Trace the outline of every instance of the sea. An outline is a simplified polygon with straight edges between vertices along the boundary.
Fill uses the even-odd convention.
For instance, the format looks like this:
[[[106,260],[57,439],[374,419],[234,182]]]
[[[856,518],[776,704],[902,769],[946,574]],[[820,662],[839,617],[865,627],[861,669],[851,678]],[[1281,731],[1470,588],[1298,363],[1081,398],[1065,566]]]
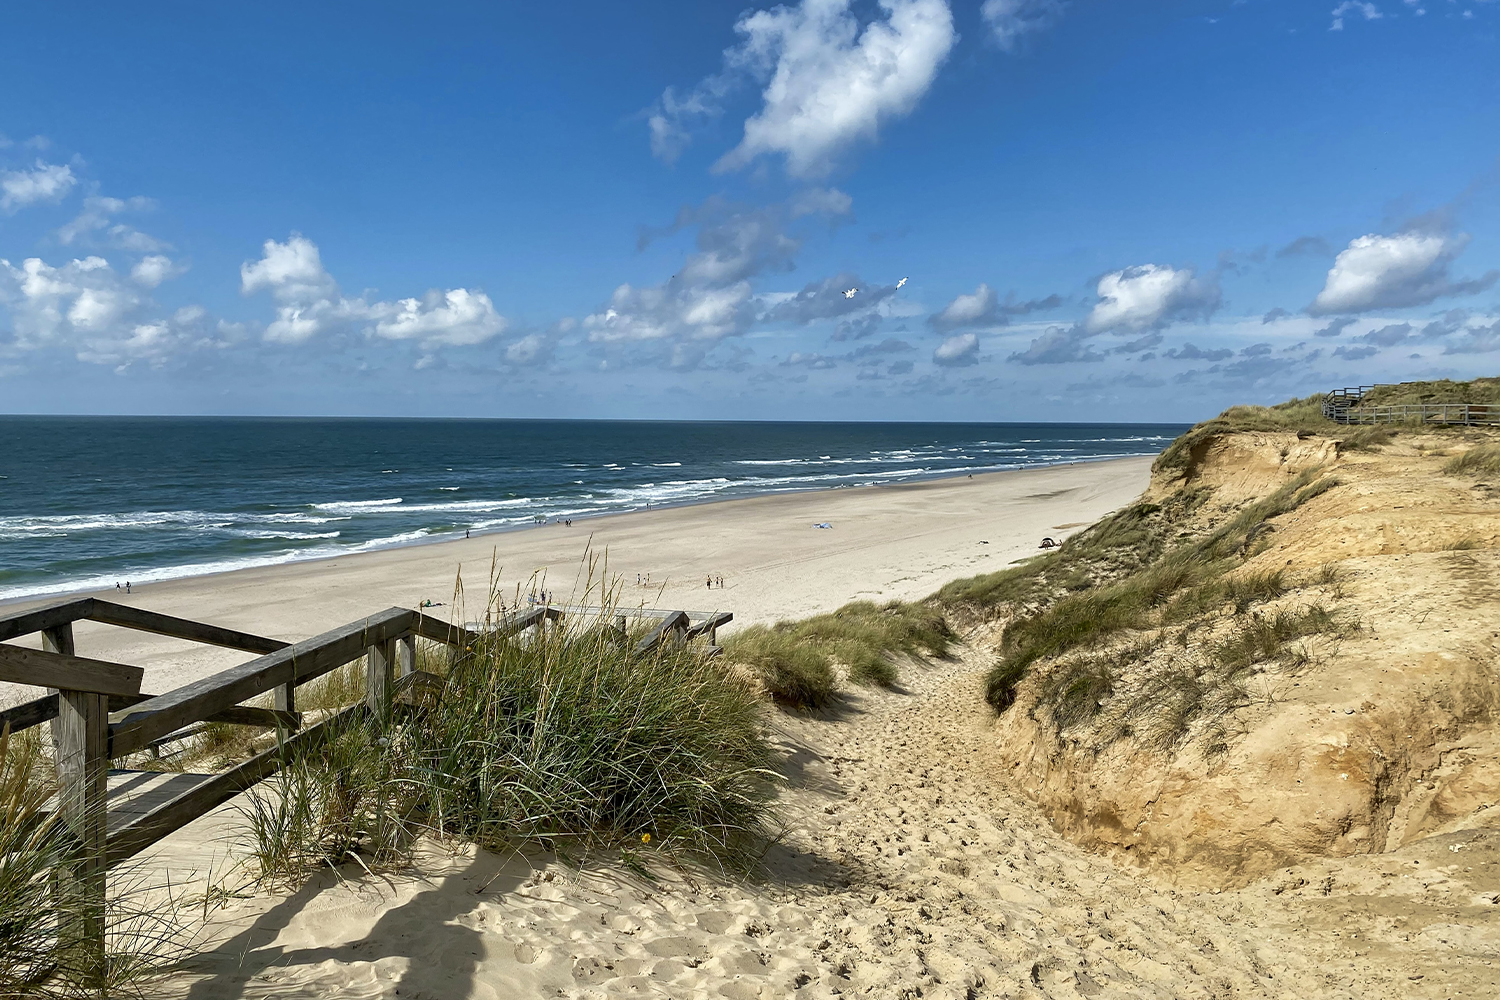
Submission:
[[[409,419],[0,416],[0,601],[150,582],[514,530],[546,522],[792,491],[845,488],[1157,453],[1187,424],[712,422]]]

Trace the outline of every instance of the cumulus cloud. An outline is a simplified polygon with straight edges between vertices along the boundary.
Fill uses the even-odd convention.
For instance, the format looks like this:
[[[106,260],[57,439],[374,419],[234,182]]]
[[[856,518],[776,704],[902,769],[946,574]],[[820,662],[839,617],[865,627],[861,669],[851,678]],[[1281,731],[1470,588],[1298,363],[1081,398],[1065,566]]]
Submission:
[[[183,274],[186,269],[164,255],[154,254],[142,258],[132,269],[131,276],[135,282],[146,288],[155,288],[167,280]]]
[[[1275,307],[1263,315],[1262,320],[1262,325],[1267,324],[1293,315],[1286,309],[1279,307]]]
[[[467,289],[431,290],[421,298],[407,298],[395,301],[370,301],[363,297],[351,298],[343,296],[337,283],[324,267],[317,244],[295,232],[283,243],[265,240],[261,259],[241,264],[241,285],[244,295],[267,291],[277,305],[277,316],[265,329],[264,338],[273,342],[300,344],[327,330],[349,327],[381,339],[417,341],[427,347],[477,345],[503,332],[507,324],[484,293]]]
[[[1500,320],[1487,326],[1466,328],[1463,336],[1446,344],[1443,353],[1449,355],[1488,353],[1500,350]]]
[[[1086,333],[1093,334],[1109,331],[1129,333],[1158,328],[1175,321],[1208,317],[1218,306],[1222,298],[1217,282],[1212,277],[1199,279],[1191,268],[1177,269],[1168,266],[1145,264],[1110,273],[1100,279],[1097,286],[1098,300],[1083,323]]]
[[[1189,342],[1184,344],[1182,348],[1165,351],[1165,357],[1183,360],[1219,361],[1233,356],[1234,352],[1228,348],[1202,349]]]
[[[1360,346],[1342,345],[1334,350],[1333,356],[1349,360],[1361,360],[1372,356],[1379,352],[1376,346]]]
[[[846,193],[835,188],[818,188],[814,187],[800,192],[792,198],[788,206],[790,218],[795,219],[811,215],[825,215],[836,219],[850,215],[852,208],[852,198]]]
[[[980,9],[981,15],[990,31],[992,39],[1004,50],[1010,52],[1016,51],[1028,36],[1044,30],[1056,22],[1063,15],[1064,5],[1060,0],[985,0]]]
[[[9,171],[0,171],[0,210],[12,212],[34,204],[61,201],[72,189],[78,181],[69,166],[49,164],[38,158],[33,168]]]
[[[928,318],[928,323],[939,332],[948,332],[966,327],[1003,325],[1012,317],[1055,308],[1063,303],[1061,296],[1055,294],[1039,299],[1016,302],[1013,295],[1008,295],[1005,302],[1001,303],[994,289],[982,282],[973,293],[959,294],[941,310]]]
[[[80,360],[92,363],[122,365],[138,360],[157,362],[182,349],[221,341],[224,328],[209,324],[201,307],[186,307],[165,318],[153,318],[154,306],[138,283],[121,275],[102,257],[90,256],[55,267],[36,257],[23,260],[19,267],[0,259],[0,302],[8,306],[14,330],[14,346],[20,350],[62,349],[70,351]]]
[[[878,313],[871,312],[865,314],[848,318],[839,322],[831,336],[832,341],[860,340],[873,335],[880,329],[884,318]]]
[[[1383,15],[1374,4],[1363,0],[1344,0],[1333,9],[1330,31],[1342,31],[1344,27],[1344,19],[1346,15],[1362,16],[1366,21],[1381,19]]]
[[[145,212],[154,209],[155,203],[152,199],[138,196],[128,199],[91,195],[85,198],[83,208],[77,216],[57,230],[58,240],[65,245],[101,242],[113,247],[139,253],[153,253],[171,249],[171,245],[124,223],[116,222],[114,217],[125,212]]]
[[[1070,327],[1051,327],[1043,334],[1032,341],[1026,350],[1012,353],[1007,360],[1026,365],[1051,364],[1078,362],[1095,362],[1104,360],[1105,355],[1093,351],[1084,341],[1091,335],[1081,325]]]
[[[978,360],[978,336],[973,333],[963,333],[948,337],[933,351],[932,360],[937,365],[947,367],[962,367],[976,364]]]
[[[1357,321],[1352,317],[1343,317],[1333,319],[1325,326],[1315,331],[1314,335],[1318,337],[1335,337],[1340,335],[1351,325]]]
[[[1322,289],[1307,310],[1311,316],[1361,312],[1378,308],[1396,308],[1427,304],[1440,297],[1475,293],[1493,285],[1500,276],[1500,271],[1491,271],[1480,279],[1451,281],[1447,269],[1468,243],[1468,236],[1447,236],[1430,232],[1408,231],[1389,236],[1372,234],[1356,238],[1337,256]]]
[[[734,27],[741,41],[724,53],[724,69],[683,94],[669,88],[647,119],[653,151],[664,160],[674,160],[688,144],[694,123],[721,113],[723,100],[740,80],[751,79],[763,85],[761,110],[745,121],[742,142],[718,161],[715,170],[739,169],[761,155],[784,155],[790,174],[803,177],[825,175],[842,152],[858,142],[875,140],[882,124],[909,115],[931,84],[957,38],[946,0],[878,0],[882,15],[861,25],[850,0],[803,0],[799,4],[745,13]]]
[[[805,324],[818,320],[838,318],[870,309],[896,293],[895,285],[866,286],[856,274],[844,272],[818,282],[809,283],[792,297],[779,302],[766,312],[766,318],[772,321]],[[854,297],[846,297],[845,291],[852,288],[859,290]]]
[[[1421,335],[1425,338],[1434,339],[1450,335],[1464,328],[1471,314],[1466,309],[1453,309],[1447,311],[1437,318],[1430,321],[1422,328]]]
[[[520,338],[508,345],[505,350],[506,361],[513,366],[526,367],[542,365],[549,361],[553,354],[555,341],[539,333],[532,333]]]
[[[697,250],[689,256],[678,273],[660,285],[640,287],[625,283],[616,288],[605,308],[584,318],[583,325],[591,342],[606,343],[665,340],[715,341],[745,333],[760,313],[749,279],[760,275],[789,271],[802,242],[785,231],[788,210],[784,205],[755,208],[730,205],[713,198],[699,208],[682,210],[669,230],[644,234],[642,242],[691,225],[697,225]]]
[[[1388,325],[1376,330],[1367,333],[1359,339],[1364,342],[1382,347],[1393,346],[1407,339],[1414,328],[1408,323],[1401,323]]]

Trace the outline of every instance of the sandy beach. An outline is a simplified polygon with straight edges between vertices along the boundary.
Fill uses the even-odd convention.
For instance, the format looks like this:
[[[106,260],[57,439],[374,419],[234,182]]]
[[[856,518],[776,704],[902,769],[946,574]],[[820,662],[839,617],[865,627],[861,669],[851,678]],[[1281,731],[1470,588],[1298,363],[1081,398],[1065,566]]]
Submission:
[[[417,607],[424,599],[444,603],[431,612],[452,618],[482,615],[493,565],[507,600],[530,591],[533,577],[561,601],[584,591],[589,554],[599,558],[597,571],[621,582],[620,605],[734,612],[737,625],[827,612],[855,599],[909,599],[924,596],[951,579],[999,569],[1036,551],[1044,535],[1059,539],[1136,498],[1148,483],[1150,458],[1130,458],[893,485],[795,493],[646,511],[445,542],[137,586],[129,596],[110,590],[95,595],[166,613],[294,642],[392,606]],[[76,634],[79,654],[146,667],[144,690],[163,691],[241,662],[247,655],[107,626],[79,623]],[[461,576],[468,597],[455,609],[455,581]],[[709,574],[724,577],[724,590],[704,586]],[[56,599],[6,605],[9,612]]]

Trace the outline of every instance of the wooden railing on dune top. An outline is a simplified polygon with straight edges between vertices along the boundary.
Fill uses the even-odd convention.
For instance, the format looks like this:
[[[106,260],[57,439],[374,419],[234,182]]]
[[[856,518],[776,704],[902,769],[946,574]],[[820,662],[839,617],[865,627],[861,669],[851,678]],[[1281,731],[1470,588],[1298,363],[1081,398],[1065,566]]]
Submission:
[[[1391,383],[1335,389],[1323,396],[1322,411],[1326,418],[1342,424],[1369,425],[1391,423],[1419,423],[1481,425],[1500,425],[1500,405],[1428,402],[1411,404],[1367,405],[1363,403],[1364,397],[1375,388],[1393,387]]]
[[[277,771],[288,748],[313,739],[353,712],[388,717],[394,696],[415,683],[444,684],[441,677],[417,669],[416,639],[467,649],[486,636],[513,635],[578,612],[613,617],[623,640],[626,617],[659,618],[657,626],[631,649],[633,655],[646,655],[663,645],[706,635],[712,644],[717,628],[733,620],[730,613],[540,606],[463,628],[410,609],[393,608],[300,642],[291,643],[94,598],[82,598],[0,617],[0,680],[49,688],[55,692],[0,712],[0,731],[16,732],[51,721],[58,783],[57,811],[69,834],[69,855],[57,876],[72,905],[60,910],[59,937],[103,957],[105,872]],[[87,620],[258,654],[255,659],[159,695],[141,694],[142,668],[78,656],[72,623]],[[158,772],[110,771],[111,762],[185,738],[206,722],[277,729],[279,744],[224,772],[212,774],[164,774],[155,795],[140,792],[141,776]],[[305,728],[297,706],[297,688],[362,657],[366,666],[366,699]],[[40,632],[42,650],[6,645],[6,640]],[[242,702],[270,692],[274,708],[249,707]]]

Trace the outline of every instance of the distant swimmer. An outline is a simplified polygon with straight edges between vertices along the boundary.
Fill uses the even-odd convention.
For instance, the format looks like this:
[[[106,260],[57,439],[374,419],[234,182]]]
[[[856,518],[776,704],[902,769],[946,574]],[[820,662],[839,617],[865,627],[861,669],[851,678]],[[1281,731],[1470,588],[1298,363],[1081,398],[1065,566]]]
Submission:
[[[852,299],[857,292],[858,292],[858,288],[851,288],[844,291],[843,294],[846,299]]]
[[[899,289],[904,286],[904,284],[908,282],[909,278],[907,277],[902,277],[897,283],[896,288]]]

